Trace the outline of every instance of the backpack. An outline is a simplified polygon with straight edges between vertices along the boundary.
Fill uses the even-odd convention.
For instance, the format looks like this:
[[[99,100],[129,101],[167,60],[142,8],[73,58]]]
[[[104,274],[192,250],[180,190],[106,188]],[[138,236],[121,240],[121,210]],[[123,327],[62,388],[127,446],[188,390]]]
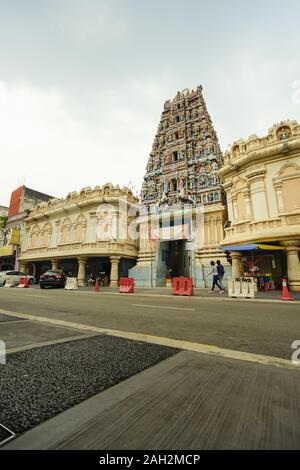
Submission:
[[[219,277],[220,276],[224,276],[225,272],[225,270],[223,266],[224,265],[218,265],[217,268]]]

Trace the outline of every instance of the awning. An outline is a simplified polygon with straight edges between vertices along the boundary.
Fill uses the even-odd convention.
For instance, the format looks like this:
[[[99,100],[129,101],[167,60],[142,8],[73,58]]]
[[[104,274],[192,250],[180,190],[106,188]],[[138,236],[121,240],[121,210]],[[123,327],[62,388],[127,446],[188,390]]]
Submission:
[[[253,243],[255,244],[249,244],[230,246],[221,246],[220,248],[225,251],[254,251],[258,250],[275,251],[283,251],[286,249],[283,247],[279,247],[281,246],[263,244],[257,243]]]

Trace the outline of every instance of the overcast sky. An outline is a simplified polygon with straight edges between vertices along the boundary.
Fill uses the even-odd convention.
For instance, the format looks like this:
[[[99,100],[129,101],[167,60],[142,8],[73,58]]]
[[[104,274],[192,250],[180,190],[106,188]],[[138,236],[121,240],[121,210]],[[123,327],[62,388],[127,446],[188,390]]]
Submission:
[[[203,84],[205,96],[223,151],[236,139],[256,133],[262,136],[275,123],[288,118],[300,119],[300,35],[299,30],[300,0],[208,0],[0,0],[0,176],[0,205],[9,203],[10,192],[25,180],[27,186],[61,198],[71,191],[111,181],[120,185],[132,184],[139,191],[164,101],[183,89]]]

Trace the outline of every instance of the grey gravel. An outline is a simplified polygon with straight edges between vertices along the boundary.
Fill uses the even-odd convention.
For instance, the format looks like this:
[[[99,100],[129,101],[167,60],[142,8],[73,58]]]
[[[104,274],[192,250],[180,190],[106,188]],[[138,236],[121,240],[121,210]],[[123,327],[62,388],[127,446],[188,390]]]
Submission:
[[[22,318],[13,316],[2,314],[0,314],[0,323],[3,322],[16,321],[20,321],[24,319]]]
[[[95,337],[53,345],[15,353],[8,356],[7,365],[0,368],[0,422],[17,434],[25,431],[84,400],[120,382],[146,368],[177,353],[178,350],[150,344],[101,335]]]

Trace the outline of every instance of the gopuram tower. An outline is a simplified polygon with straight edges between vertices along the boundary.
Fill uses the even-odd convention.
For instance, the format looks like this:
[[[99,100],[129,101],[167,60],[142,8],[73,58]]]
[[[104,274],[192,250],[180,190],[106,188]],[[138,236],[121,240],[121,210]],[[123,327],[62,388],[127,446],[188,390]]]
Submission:
[[[224,259],[224,254],[220,251],[219,246],[223,238],[223,229],[226,218],[226,209],[218,176],[218,171],[222,165],[223,159],[217,136],[202,93],[202,87],[200,86],[195,90],[178,92],[174,99],[165,103],[142,185],[139,225],[140,229],[140,242],[138,264],[131,271],[137,286],[165,286],[169,278],[181,276],[193,277],[196,287],[203,287],[211,283],[206,274],[211,259]]]

